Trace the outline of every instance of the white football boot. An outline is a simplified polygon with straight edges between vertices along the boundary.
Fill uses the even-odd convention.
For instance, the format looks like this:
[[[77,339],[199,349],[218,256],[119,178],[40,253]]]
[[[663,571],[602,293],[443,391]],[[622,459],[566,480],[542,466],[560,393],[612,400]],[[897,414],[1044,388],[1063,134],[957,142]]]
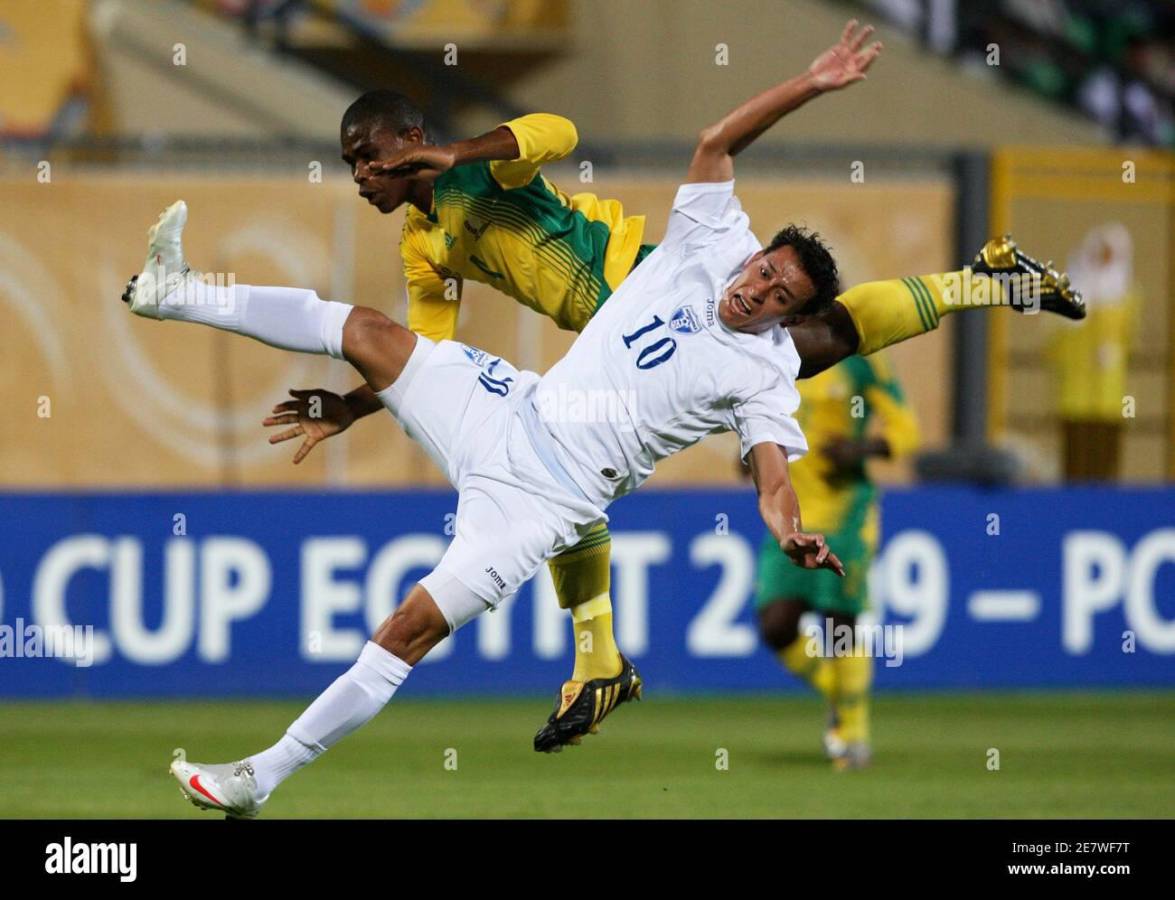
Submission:
[[[143,270],[129,281],[122,298],[136,315],[160,319],[159,307],[166,297],[184,285],[187,280],[199,278],[198,273],[193,272],[184,259],[182,244],[182,232],[187,220],[187,207],[184,201],[178,200],[163,211],[148,233],[148,251]]]
[[[872,762],[872,755],[871,748],[868,742],[858,741],[850,741],[845,744],[844,752],[832,760],[833,770],[841,772],[868,768]]]
[[[825,730],[822,736],[822,745],[826,760],[833,761],[847,753],[847,744],[841,735],[840,724],[835,708],[831,708],[829,714]]]
[[[248,760],[225,764],[200,764],[187,761],[182,750],[177,750],[169,770],[179,783],[182,795],[199,808],[220,811],[232,818],[255,818],[270,795],[259,795],[252,765]]]

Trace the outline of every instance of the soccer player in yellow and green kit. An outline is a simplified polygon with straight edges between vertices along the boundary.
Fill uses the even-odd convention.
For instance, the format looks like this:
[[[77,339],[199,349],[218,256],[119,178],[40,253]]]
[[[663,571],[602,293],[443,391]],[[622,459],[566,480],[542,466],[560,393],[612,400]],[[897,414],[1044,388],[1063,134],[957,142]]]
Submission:
[[[514,119],[477,138],[444,145],[430,144],[423,114],[409,99],[392,91],[375,91],[362,95],[344,114],[340,131],[342,153],[363,198],[385,215],[408,205],[400,247],[409,290],[408,326],[433,340],[454,338],[463,281],[471,280],[491,285],[571,331],[579,331],[652,247],[644,242],[644,216],[626,216],[619,202],[586,193],[567,195],[541,173],[541,166],[568,156],[578,140],[573,123],[557,115],[533,114]],[[613,638],[608,530],[603,526],[580,545],[550,563],[559,604],[571,611],[576,651],[573,674],[561,687],[555,710],[535,738],[536,750],[554,750],[594,731],[615,706],[640,695],[640,676],[618,649]],[[843,294],[830,311],[795,322],[789,329],[802,361],[800,378],[810,376],[855,353],[866,353],[936,328],[941,314],[966,307],[952,297],[946,275],[863,284]],[[270,441],[305,438],[293,460],[298,463],[316,443],[348,427],[355,419],[384,408],[365,385],[342,397],[323,391],[295,391],[294,399],[278,405],[266,425],[291,425]],[[1039,274],[1041,290],[1031,303],[1075,318],[1085,314],[1079,300],[1055,272],[1047,271],[1006,240],[986,244],[975,263],[976,282],[993,275]],[[792,101],[782,115],[832,89],[819,79],[818,61],[788,84]],[[821,56],[858,53],[871,28],[858,32],[853,21],[838,44]],[[744,299],[755,304],[766,299],[767,278]]]
[[[819,692],[829,703],[831,714],[824,748],[838,769],[861,768],[870,761],[869,702],[873,661],[851,637],[855,635],[856,620],[868,605],[868,572],[878,543],[879,523],[876,490],[865,468],[870,458],[897,458],[913,450],[919,441],[916,420],[882,353],[866,357],[854,356],[797,385],[802,399],[797,417],[812,450],[791,468],[793,484],[803,503],[805,527],[819,528],[838,551],[846,573],[842,579],[825,572],[806,572],[789,565],[776,543],[766,538],[760,548],[755,598],[760,634],[786,668]],[[799,631],[800,618],[810,610],[821,614],[822,645],[837,650],[831,657],[811,653],[810,638]]]

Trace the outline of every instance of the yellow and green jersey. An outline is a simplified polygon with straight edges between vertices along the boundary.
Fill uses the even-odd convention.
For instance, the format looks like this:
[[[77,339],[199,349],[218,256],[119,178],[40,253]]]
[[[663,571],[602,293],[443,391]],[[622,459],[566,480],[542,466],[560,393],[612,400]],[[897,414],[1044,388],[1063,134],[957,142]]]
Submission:
[[[619,286],[637,260],[645,225],[644,216],[625,216],[620,202],[585,193],[569,196],[541,175],[540,166],[566,157],[578,142],[575,127],[568,119],[548,114],[531,114],[505,123],[515,136],[520,152],[518,159],[456,166],[436,179],[431,210],[428,215],[409,205],[400,244],[408,290],[408,328],[434,340],[454,338],[462,288],[466,279],[488,284],[554,320],[560,328],[581,332],[600,304]]]
[[[790,466],[791,481],[800,500],[803,523],[806,530],[836,532],[848,529],[863,533],[867,545],[876,544],[877,518],[873,506],[875,491],[864,464],[851,473],[838,472],[831,461],[821,453],[821,447],[838,439],[862,440],[880,418],[880,431],[895,458],[912,450],[919,442],[916,420],[883,354],[875,353],[867,357],[852,356],[813,377],[796,383],[802,400],[797,415],[811,450],[798,462]]]

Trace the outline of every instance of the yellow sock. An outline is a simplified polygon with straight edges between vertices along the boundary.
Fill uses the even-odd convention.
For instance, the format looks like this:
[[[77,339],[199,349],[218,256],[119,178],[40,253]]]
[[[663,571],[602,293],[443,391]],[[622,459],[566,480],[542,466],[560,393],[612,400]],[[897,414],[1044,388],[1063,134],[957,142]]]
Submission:
[[[576,646],[575,664],[571,679],[577,681],[588,681],[594,678],[613,677],[620,673],[622,664],[613,633],[613,620],[610,598],[606,594],[571,609]]]
[[[604,524],[594,529],[577,545],[548,562],[560,606],[571,611],[575,648],[575,662],[571,680],[582,681],[616,676],[621,670],[622,664],[613,633],[612,612],[610,597],[610,534]]]
[[[866,655],[837,656],[829,662],[836,682],[837,712],[839,717],[841,737],[847,742],[868,742],[870,738],[870,694],[873,672],[872,658]]]
[[[822,657],[809,655],[807,651],[808,638],[801,636],[778,652],[777,656],[787,669],[815,689],[830,703],[835,701],[834,693],[835,684],[832,670],[828,660]]]
[[[848,310],[859,336],[858,355],[868,355],[882,348],[936,329],[942,316],[954,311],[999,305],[1003,297],[997,285],[987,276],[964,270],[955,272],[864,283],[853,287],[836,299]]]

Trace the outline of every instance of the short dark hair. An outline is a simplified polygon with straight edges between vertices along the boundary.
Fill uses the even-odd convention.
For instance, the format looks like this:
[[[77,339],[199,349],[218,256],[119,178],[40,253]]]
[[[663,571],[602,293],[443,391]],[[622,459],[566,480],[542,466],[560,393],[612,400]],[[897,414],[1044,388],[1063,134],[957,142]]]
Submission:
[[[400,134],[415,126],[427,134],[427,127],[423,112],[409,97],[392,90],[381,89],[365,92],[348,107],[343,116],[340,128],[343,132],[354,126],[374,125],[388,129]]]
[[[765,254],[789,245],[795,250],[802,268],[814,285],[815,294],[800,312],[807,314],[819,313],[829,308],[840,292],[839,275],[836,262],[828,248],[817,233],[796,225],[788,225],[777,233],[766,248]]]

